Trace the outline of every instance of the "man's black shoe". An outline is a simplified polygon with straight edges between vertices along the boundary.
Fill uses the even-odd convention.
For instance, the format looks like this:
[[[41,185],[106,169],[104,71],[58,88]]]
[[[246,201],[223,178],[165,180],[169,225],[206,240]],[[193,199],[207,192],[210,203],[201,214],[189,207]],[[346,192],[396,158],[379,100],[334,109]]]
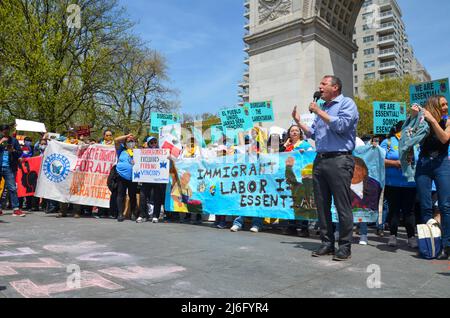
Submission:
[[[448,260],[449,258],[450,251],[450,247],[446,247],[444,248],[443,248],[441,252],[437,258],[437,260]]]
[[[344,261],[350,259],[351,259],[351,250],[348,248],[339,248],[334,257],[333,258],[334,261]]]
[[[118,222],[123,222],[124,221],[124,217],[123,216],[119,216],[117,219]]]
[[[334,255],[335,251],[335,249],[333,246],[323,245],[319,248],[319,249],[313,252],[312,255],[314,257],[318,257],[330,255]]]

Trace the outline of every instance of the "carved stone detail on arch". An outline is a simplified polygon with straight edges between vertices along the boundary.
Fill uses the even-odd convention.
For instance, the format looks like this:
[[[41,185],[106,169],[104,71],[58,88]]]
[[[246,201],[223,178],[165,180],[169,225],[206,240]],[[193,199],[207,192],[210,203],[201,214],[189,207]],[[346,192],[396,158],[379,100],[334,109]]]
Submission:
[[[268,22],[273,21],[283,16],[290,14],[292,11],[292,0],[258,0],[259,24],[263,24]]]

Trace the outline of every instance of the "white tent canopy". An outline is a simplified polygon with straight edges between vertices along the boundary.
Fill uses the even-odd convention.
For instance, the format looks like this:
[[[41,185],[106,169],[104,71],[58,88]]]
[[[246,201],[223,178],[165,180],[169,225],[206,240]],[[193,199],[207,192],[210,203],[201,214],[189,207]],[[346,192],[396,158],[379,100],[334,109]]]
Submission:
[[[24,120],[18,119],[16,119],[16,130],[19,131],[36,132],[40,132],[44,133],[46,132],[46,128],[44,123],[37,122]]]

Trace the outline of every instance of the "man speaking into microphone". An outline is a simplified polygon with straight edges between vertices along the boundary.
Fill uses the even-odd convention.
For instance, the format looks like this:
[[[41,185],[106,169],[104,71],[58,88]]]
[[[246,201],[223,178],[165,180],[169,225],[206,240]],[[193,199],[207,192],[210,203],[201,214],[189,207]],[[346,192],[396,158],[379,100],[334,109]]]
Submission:
[[[307,137],[316,141],[317,156],[314,162],[313,175],[314,194],[317,207],[322,243],[319,249],[312,253],[313,258],[328,255],[334,255],[333,260],[342,261],[351,258],[351,246],[353,226],[353,217],[351,203],[351,182],[355,165],[351,154],[355,147],[356,132],[359,116],[356,104],[352,99],[342,95],[342,81],[336,76],[327,75],[322,80],[319,87],[320,91],[320,98],[326,102],[321,109],[316,102],[318,95],[314,95],[315,101],[310,104],[309,111],[317,115],[311,128],[302,123],[296,106],[292,115],[297,124],[304,132]],[[335,241],[331,210],[332,197],[337,210],[339,221],[339,249],[335,253]]]

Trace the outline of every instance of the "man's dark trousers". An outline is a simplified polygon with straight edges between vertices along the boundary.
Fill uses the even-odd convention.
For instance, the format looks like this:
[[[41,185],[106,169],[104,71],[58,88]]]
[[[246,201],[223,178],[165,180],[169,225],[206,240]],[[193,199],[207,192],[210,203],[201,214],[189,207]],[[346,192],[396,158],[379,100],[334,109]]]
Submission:
[[[351,155],[342,155],[321,157],[319,153],[314,162],[313,179],[315,200],[317,208],[321,234],[321,239],[323,244],[329,246],[334,246],[335,242],[331,211],[332,197],[334,198],[334,203],[336,207],[339,220],[339,247],[351,248],[351,244],[353,232],[353,218],[351,202],[351,182],[353,175],[355,163]]]

